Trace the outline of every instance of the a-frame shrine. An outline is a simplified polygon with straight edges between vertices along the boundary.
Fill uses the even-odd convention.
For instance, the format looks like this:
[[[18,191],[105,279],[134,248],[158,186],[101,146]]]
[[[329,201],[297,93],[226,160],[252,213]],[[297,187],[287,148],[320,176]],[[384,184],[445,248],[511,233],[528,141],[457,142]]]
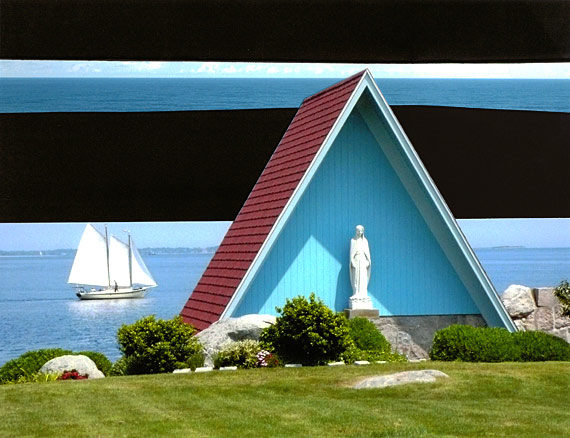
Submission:
[[[376,85],[369,71],[365,70],[305,99],[181,313],[183,319],[201,330],[220,319],[254,313],[275,314],[275,307],[285,304],[285,299],[314,292],[332,309],[340,311],[348,307],[348,300],[352,293],[349,277],[349,245],[356,225],[363,224],[370,247],[372,267],[368,293],[381,317],[477,316],[488,325],[517,330],[438,190]]]

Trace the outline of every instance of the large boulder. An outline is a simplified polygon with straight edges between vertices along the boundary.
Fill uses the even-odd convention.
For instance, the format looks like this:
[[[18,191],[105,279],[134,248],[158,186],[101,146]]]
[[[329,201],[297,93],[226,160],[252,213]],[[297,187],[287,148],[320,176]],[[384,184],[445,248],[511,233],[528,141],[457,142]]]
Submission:
[[[511,317],[516,318],[522,318],[532,313],[537,308],[534,299],[532,289],[528,287],[517,285],[510,285],[501,296],[501,298],[505,306]]]
[[[96,365],[89,357],[82,355],[65,355],[50,360],[44,364],[40,370],[40,372],[45,374],[52,373],[61,374],[66,371],[76,370],[79,374],[88,375],[88,379],[96,379],[105,377],[103,373],[99,370]]]
[[[213,366],[213,357],[218,352],[228,343],[247,339],[258,340],[261,332],[265,328],[275,323],[276,317],[271,315],[265,315],[251,314],[236,318],[229,318],[218,321],[214,323],[209,327],[196,335],[204,347],[205,366]]]

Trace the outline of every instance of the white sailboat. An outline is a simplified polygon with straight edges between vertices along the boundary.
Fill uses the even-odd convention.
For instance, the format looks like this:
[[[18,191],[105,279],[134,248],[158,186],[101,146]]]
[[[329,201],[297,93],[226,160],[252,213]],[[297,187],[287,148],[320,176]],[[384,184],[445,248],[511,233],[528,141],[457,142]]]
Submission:
[[[68,283],[75,284],[77,297],[82,300],[133,298],[143,298],[148,289],[157,286],[135,245],[129,233],[128,238],[128,243],[123,242],[114,236],[109,236],[105,225],[105,236],[90,224],[87,224],[80,241],[69,277]]]

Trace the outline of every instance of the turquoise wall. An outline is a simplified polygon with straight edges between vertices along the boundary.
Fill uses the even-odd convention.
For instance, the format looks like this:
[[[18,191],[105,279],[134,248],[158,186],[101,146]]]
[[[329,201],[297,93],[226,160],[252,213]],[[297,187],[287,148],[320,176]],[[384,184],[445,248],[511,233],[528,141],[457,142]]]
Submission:
[[[351,290],[348,271],[349,243],[357,224],[362,224],[371,249],[372,272],[368,290],[374,305],[384,315],[476,314],[480,312],[382,151],[356,108],[349,117],[302,197],[233,315],[238,316],[251,313],[276,314],[275,307],[285,304],[285,299],[314,292],[330,307],[338,311],[347,308]]]

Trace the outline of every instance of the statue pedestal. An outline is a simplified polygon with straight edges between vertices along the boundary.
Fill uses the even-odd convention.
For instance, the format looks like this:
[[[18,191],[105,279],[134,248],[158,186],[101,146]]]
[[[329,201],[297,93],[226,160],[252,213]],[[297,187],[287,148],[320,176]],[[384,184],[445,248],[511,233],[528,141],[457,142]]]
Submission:
[[[377,309],[345,309],[344,312],[347,319],[350,319],[358,317],[369,318],[375,318],[379,316],[379,310]]]

